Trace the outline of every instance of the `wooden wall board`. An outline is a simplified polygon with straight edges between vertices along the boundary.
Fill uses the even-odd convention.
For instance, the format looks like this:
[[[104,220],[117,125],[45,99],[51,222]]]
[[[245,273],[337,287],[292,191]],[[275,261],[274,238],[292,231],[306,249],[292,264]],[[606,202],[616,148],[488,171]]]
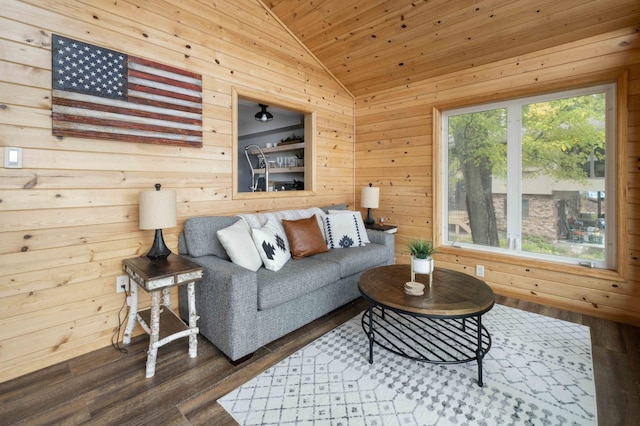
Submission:
[[[280,209],[284,201],[291,209],[354,202],[354,97],[257,1],[231,0],[212,7],[209,3],[190,0],[177,3],[153,0],[134,2],[9,0],[0,13],[0,106],[0,145],[23,147],[23,169],[0,169],[0,188],[4,192],[0,206],[0,316],[3,363],[0,369],[0,382],[109,344],[123,296],[114,292],[115,277],[122,274],[122,259],[145,254],[153,239],[153,232],[138,230],[138,193],[157,182],[178,192],[178,226],[164,231],[166,244],[174,251],[185,218],[210,214],[224,215]],[[198,73],[203,75],[203,148],[199,149],[73,138],[57,138],[51,135],[51,37],[52,32]],[[317,114],[317,158],[324,158],[316,170],[317,194],[278,194],[277,198],[236,201],[232,197],[232,89],[239,87],[262,93],[267,101],[271,96],[307,104]]]

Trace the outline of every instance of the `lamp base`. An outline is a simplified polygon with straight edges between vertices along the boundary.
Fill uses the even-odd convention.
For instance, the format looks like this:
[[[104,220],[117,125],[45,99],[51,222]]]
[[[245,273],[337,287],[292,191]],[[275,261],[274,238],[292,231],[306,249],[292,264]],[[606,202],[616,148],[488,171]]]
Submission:
[[[165,243],[163,239],[162,230],[156,228],[155,233],[154,241],[149,251],[146,256],[150,259],[155,260],[165,260],[172,252],[168,248]]]
[[[367,225],[374,225],[375,223],[375,221],[373,217],[371,212],[371,208],[368,208],[367,216],[366,217],[364,221],[364,224]]]

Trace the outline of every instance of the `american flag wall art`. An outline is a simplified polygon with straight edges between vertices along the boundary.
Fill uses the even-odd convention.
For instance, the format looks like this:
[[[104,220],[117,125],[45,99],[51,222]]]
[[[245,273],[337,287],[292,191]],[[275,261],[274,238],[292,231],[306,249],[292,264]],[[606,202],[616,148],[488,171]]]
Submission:
[[[202,79],[200,75],[158,63],[53,34],[52,56],[52,89],[53,135],[124,141],[202,147]]]

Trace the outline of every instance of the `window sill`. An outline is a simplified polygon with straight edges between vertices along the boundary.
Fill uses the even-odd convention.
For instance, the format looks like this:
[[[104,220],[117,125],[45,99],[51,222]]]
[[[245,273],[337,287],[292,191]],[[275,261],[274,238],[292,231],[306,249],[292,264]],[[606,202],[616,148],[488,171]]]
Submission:
[[[486,264],[488,262],[495,262],[506,265],[513,265],[524,269],[525,274],[531,268],[554,272],[588,277],[619,282],[625,282],[626,280],[618,271],[614,270],[599,268],[592,268],[585,266],[571,264],[537,259],[530,257],[487,252],[460,247],[446,246],[438,246],[438,254],[450,255],[472,259],[476,263]]]

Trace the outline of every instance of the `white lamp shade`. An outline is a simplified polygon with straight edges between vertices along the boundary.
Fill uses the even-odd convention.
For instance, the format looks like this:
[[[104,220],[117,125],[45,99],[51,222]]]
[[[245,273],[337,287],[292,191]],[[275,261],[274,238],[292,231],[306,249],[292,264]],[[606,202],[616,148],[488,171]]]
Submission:
[[[361,191],[361,207],[366,208],[379,208],[379,198],[380,188],[376,187],[363,187]]]
[[[157,229],[170,228],[176,226],[177,222],[177,216],[176,191],[158,191],[154,190],[140,192],[139,205],[139,225],[140,229]]]

